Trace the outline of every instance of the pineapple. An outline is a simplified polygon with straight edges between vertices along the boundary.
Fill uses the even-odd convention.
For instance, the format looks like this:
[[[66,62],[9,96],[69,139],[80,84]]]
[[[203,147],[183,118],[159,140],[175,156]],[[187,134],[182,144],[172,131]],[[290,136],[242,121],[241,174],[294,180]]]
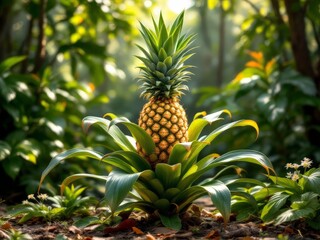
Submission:
[[[184,12],[182,12],[175,20],[170,28],[166,26],[161,13],[157,24],[152,17],[154,30],[146,28],[141,22],[141,29],[140,31],[147,46],[147,50],[138,45],[138,48],[143,52],[144,56],[136,56],[142,61],[143,65],[139,67],[141,71],[138,80],[141,84],[142,91],[141,96],[150,101],[143,106],[143,108],[140,113],[138,124],[142,128],[152,137],[156,147],[154,153],[148,156],[138,143],[137,148],[139,154],[148,160],[153,169],[157,163],[167,163],[172,148],[175,144],[188,141],[188,123],[185,111],[179,102],[182,93],[189,88],[185,84],[190,78],[191,72],[189,71],[190,65],[184,65],[184,62],[192,56],[190,45],[193,41],[195,35],[181,34],[183,24]]]

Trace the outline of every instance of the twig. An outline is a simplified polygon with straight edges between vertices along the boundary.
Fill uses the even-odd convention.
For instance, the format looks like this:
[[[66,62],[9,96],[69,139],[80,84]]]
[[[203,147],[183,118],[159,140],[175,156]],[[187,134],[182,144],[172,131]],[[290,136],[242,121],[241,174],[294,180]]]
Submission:
[[[253,3],[248,0],[243,0],[246,2],[259,14],[260,14],[260,12],[259,8],[254,5]]]

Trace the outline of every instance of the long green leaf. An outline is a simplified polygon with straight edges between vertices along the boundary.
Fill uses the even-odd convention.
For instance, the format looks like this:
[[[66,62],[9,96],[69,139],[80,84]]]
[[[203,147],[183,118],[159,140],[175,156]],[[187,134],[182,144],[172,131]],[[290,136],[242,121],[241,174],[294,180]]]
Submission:
[[[115,212],[119,206],[128,194],[133,188],[133,186],[138,179],[141,173],[134,173],[130,174],[117,170],[113,170],[109,175],[108,179],[106,183],[106,192],[105,197],[107,205],[110,207],[112,213],[116,213]]]
[[[140,195],[140,200],[141,198],[145,201],[151,203],[153,203],[159,199],[158,195],[153,191],[149,188],[143,183],[140,181],[136,181],[134,188],[139,195]]]
[[[165,189],[175,187],[180,178],[181,172],[181,165],[182,164],[178,163],[174,165],[170,165],[165,163],[158,163],[155,168],[155,172],[157,177],[161,182]]]
[[[136,124],[131,122],[126,118],[122,117],[120,117],[112,120],[110,124],[110,128],[112,127],[116,124],[122,124],[128,128],[132,135],[135,139],[146,152],[148,154],[150,154],[154,152],[155,150],[155,144],[152,139],[150,135],[145,132],[147,131],[144,130]]]
[[[270,170],[273,171],[272,163],[270,161],[265,155],[259,152],[252,150],[234,150],[222,155],[222,156],[216,158],[216,155],[206,157],[200,160],[195,166],[196,171],[194,171],[190,174],[186,173],[185,175],[188,177],[184,177],[180,182],[178,186],[180,189],[184,189],[194,182],[206,172],[219,166],[228,164],[232,164],[235,162],[247,162],[259,165],[263,167],[269,175]]]
[[[183,161],[186,157],[189,152],[190,152],[192,143],[191,142],[187,142],[185,143],[179,143],[175,144],[171,152],[169,157],[168,164],[172,165],[178,163],[182,163]]]
[[[212,180],[211,182],[205,183],[207,184],[200,186],[203,188],[207,191],[212,201],[216,207],[220,212],[224,219],[225,224],[229,221],[231,210],[231,195],[230,191],[226,185],[222,182],[218,180]]]
[[[105,133],[104,137],[106,138],[105,141],[105,146],[112,151],[122,150],[121,144],[120,144],[110,135],[109,130],[110,120],[105,119],[103,118],[92,116],[88,116],[84,118],[82,122],[82,126],[85,133],[87,133],[89,129],[92,125],[96,125],[103,129]]]
[[[112,141],[111,142],[112,146],[113,146],[115,142],[116,144],[120,149],[128,151],[135,151],[135,148],[129,140],[128,136],[125,135],[116,125],[112,124],[112,122],[107,119],[96,117],[89,116],[91,117],[86,117],[83,122],[83,127],[86,132],[92,124],[97,124],[107,133],[106,136],[110,138],[107,139]],[[116,118],[115,114],[108,113],[103,116],[112,116],[112,118]]]
[[[79,179],[84,178],[92,178],[106,181],[108,177],[106,176],[97,175],[93,174],[81,173],[80,174],[76,174],[66,177],[61,184],[60,189],[61,196],[63,194],[66,187],[71,183]]]
[[[75,148],[77,149],[73,149],[67,150],[59,154],[52,159],[49,164],[46,168],[42,173],[41,178],[39,183],[38,192],[44,179],[52,169],[58,165],[61,161],[71,158],[76,157],[87,157],[92,158],[97,160],[101,160],[103,156],[104,155],[100,153],[93,150],[85,149],[81,149]]]
[[[120,151],[111,152],[105,156],[112,156],[116,158],[118,158],[117,157],[131,166],[136,169],[137,172],[140,172],[149,169],[151,169],[150,163],[144,158],[140,156],[137,152],[127,151],[120,150]]]
[[[117,169],[119,169],[127,173],[134,173],[138,172],[131,164],[127,163],[127,161],[121,156],[115,156],[111,154],[105,154],[107,155],[103,156],[102,161],[112,166]]]
[[[251,120],[239,120],[237,121],[226,124],[223,125],[211,132],[203,141],[207,142],[211,142],[218,136],[225,131],[235,127],[251,126],[252,127],[256,130],[258,136],[259,132],[259,130],[258,126],[255,121]]]
[[[208,142],[197,141],[193,141],[191,146],[190,153],[189,152],[187,159],[186,157],[182,163],[182,175],[185,175],[186,173],[197,160],[198,162],[198,156],[203,148],[209,144]],[[213,155],[216,156],[216,154]]]
[[[224,113],[227,113],[231,118],[231,114],[228,110],[224,109],[224,110],[219,111],[205,116],[201,118],[198,118],[199,115],[205,114],[204,112],[196,114],[194,119],[191,123],[188,129],[188,133],[189,141],[199,140],[198,139],[204,127],[208,125],[209,124],[211,124],[216,121],[219,120],[224,119],[219,116]]]
[[[11,57],[6,59],[0,63],[0,75],[1,75],[6,71],[10,69],[12,67],[18,63],[22,61],[27,57],[25,56],[13,56],[15,57]]]
[[[155,209],[156,210],[153,204],[149,202],[143,201],[134,201],[132,202],[126,202],[122,204],[118,207],[116,212],[121,212],[128,209],[139,209],[147,213],[154,213]]]
[[[184,189],[174,197],[171,201],[179,206],[179,211],[182,212],[194,201],[199,198],[206,195],[207,193],[205,189],[197,185],[196,186],[192,186],[188,188]]]
[[[161,214],[159,214],[162,224],[166,227],[175,230],[180,230],[182,226],[181,220],[178,214],[168,216]]]

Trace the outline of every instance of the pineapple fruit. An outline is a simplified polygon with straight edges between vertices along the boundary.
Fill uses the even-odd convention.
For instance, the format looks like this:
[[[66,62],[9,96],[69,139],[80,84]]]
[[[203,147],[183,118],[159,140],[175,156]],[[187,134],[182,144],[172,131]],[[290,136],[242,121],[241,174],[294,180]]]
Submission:
[[[180,98],[184,91],[189,89],[185,84],[190,78],[191,72],[187,70],[192,66],[183,63],[192,56],[190,45],[192,44],[195,35],[182,34],[184,12],[181,12],[170,27],[166,27],[161,13],[157,23],[153,18],[153,24],[154,30],[146,28],[141,22],[141,29],[140,31],[147,46],[147,50],[138,45],[138,48],[143,52],[144,56],[136,56],[142,61],[143,65],[139,67],[141,71],[138,80],[141,84],[142,91],[141,96],[150,101],[143,106],[140,113],[138,124],[142,128],[152,137],[156,147],[154,153],[148,156],[138,143],[137,148],[139,154],[148,160],[153,169],[157,163],[167,163],[172,148],[175,144],[188,141],[188,122],[185,111],[180,102]]]

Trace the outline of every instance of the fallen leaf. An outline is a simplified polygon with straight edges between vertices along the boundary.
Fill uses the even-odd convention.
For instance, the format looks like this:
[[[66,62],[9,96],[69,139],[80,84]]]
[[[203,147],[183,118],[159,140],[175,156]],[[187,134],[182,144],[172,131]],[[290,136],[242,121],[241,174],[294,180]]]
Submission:
[[[211,212],[205,209],[201,209],[203,210],[201,212],[202,216],[206,217],[210,217],[213,218],[214,216],[215,215]]]
[[[70,232],[75,234],[78,233],[76,234],[81,233],[81,230],[75,226],[70,226],[68,229]]]
[[[7,230],[12,228],[12,225],[8,222],[5,223],[0,226],[1,229]]]
[[[134,219],[128,218],[130,219],[127,219],[121,222],[117,225],[113,227],[107,227],[104,229],[104,233],[109,234],[107,233],[112,233],[120,231],[128,230],[135,226],[136,222]]]
[[[144,232],[138,228],[136,227],[132,227],[132,229],[136,234],[140,235],[144,234]]]
[[[56,231],[58,227],[53,225],[52,226],[48,226],[46,227],[46,231],[51,232],[52,232]]]
[[[220,238],[220,234],[219,231],[215,230],[213,230],[209,232],[205,237],[207,239],[219,239]]]
[[[146,240],[156,240],[156,238],[152,235],[151,234],[147,234],[146,236]]]

